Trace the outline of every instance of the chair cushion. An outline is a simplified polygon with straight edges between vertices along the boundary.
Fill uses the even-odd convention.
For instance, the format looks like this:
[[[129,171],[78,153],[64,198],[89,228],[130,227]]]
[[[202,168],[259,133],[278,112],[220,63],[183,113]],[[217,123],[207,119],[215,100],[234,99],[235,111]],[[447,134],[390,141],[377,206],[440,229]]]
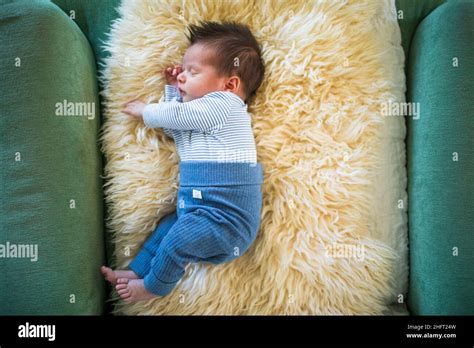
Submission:
[[[446,1],[447,0],[421,0],[417,1],[409,0],[396,0],[397,16],[402,38],[402,44],[406,56],[408,56],[413,35],[417,27],[430,12]]]
[[[104,310],[105,286],[98,267],[104,262],[103,206],[100,174],[102,165],[97,139],[99,125],[97,83],[94,58],[88,42],[80,31],[55,4],[45,1],[13,1],[0,4],[0,39],[2,46],[0,53],[0,74],[2,78],[0,86],[1,109],[0,126],[2,133],[0,151],[2,166],[0,173],[1,189],[0,230],[0,264],[0,315],[18,314],[26,315],[35,314],[100,314]],[[23,258],[13,257],[13,249],[26,244],[30,254],[23,254]],[[37,247],[37,261],[32,255]]]
[[[474,47],[472,43],[473,34],[474,2],[449,2],[435,9],[419,26],[413,39],[408,68],[408,97],[410,101],[420,103],[420,119],[408,118],[408,131],[407,146],[408,150],[410,270],[409,307],[412,313],[418,315],[457,315],[474,313],[474,214],[474,107],[472,101],[472,92],[474,88]]]

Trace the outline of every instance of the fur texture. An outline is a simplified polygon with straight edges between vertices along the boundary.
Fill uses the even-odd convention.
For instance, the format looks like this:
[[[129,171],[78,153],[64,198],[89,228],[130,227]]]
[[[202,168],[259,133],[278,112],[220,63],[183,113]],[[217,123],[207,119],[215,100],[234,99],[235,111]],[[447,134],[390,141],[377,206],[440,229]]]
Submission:
[[[113,25],[107,47],[111,54],[102,79],[105,84],[106,118],[101,135],[102,147],[107,159],[105,192],[109,210],[107,225],[115,246],[117,268],[126,267],[161,218],[175,209],[178,183],[178,157],[172,140],[159,129],[146,129],[143,124],[119,112],[124,103],[136,97],[148,102],[158,102],[165,84],[161,73],[166,66],[180,61],[188,44],[184,35],[186,25],[202,20],[231,20],[246,23],[262,45],[267,75],[250,108],[259,161],[264,166],[265,180],[263,191],[264,202],[260,231],[254,245],[238,260],[219,265],[189,264],[184,277],[169,296],[129,305],[118,302],[115,307],[115,314],[144,315],[175,314],[257,314],[261,315],[308,314],[382,314],[406,287],[406,214],[390,203],[382,210],[380,199],[387,196],[387,183],[397,186],[389,194],[391,202],[404,193],[404,148],[400,148],[405,131],[403,118],[388,118],[381,115],[381,103],[404,100],[403,54],[393,0],[324,1],[198,0],[182,2],[124,0],[119,9],[121,16]],[[383,159],[388,153],[394,161],[392,170],[385,169]],[[362,258],[349,254],[356,249],[362,252]]]

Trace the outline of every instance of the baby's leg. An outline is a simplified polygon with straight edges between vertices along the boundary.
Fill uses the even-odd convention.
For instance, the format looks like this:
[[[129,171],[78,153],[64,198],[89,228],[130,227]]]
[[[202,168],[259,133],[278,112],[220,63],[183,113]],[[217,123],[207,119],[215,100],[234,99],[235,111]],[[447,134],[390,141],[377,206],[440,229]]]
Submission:
[[[201,240],[209,228],[200,225],[196,220],[205,221],[200,215],[197,219],[195,213],[189,213],[181,216],[168,232],[156,250],[156,254],[151,262],[151,270],[144,278],[137,281],[124,279],[119,279],[117,284],[116,289],[121,298],[126,302],[132,302],[146,300],[158,296],[164,296],[170,292],[175,286],[178,280],[183,276],[185,266],[192,261],[198,261],[199,257],[192,255],[200,248],[205,251],[201,244],[193,236],[199,234]]]
[[[144,286],[148,291],[160,296],[164,296],[171,292],[180,278],[184,275],[186,265],[190,262],[206,261],[210,260],[224,262],[235,258],[231,252],[236,248],[245,251],[247,241],[242,237],[233,224],[218,214],[214,214],[206,210],[199,209],[193,212],[182,215],[169,231],[158,248],[156,254],[151,263],[151,269],[144,279]]]
[[[138,277],[136,278],[142,278],[149,273],[150,269],[151,262],[161,242],[166,235],[177,220],[177,216],[176,212],[174,212],[168,215],[167,215],[161,219],[157,227],[144,244],[142,248],[132,261],[128,266]]]
[[[159,244],[176,220],[176,213],[172,213],[162,218],[158,226],[145,243],[142,249],[132,262],[128,265],[131,270],[112,270],[111,268],[104,266],[100,267],[105,279],[114,285],[117,284],[117,279],[123,278],[126,279],[137,279],[142,278],[149,272],[151,260],[152,259]]]

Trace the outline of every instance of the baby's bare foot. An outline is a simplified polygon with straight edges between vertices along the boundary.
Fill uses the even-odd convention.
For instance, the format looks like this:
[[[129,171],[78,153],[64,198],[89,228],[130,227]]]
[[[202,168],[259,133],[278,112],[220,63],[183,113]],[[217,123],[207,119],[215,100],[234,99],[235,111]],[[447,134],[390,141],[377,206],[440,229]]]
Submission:
[[[135,302],[138,301],[149,300],[157,297],[158,296],[146,290],[144,286],[144,279],[135,279],[119,278],[117,281],[116,289],[121,298],[127,303]]]
[[[103,274],[105,279],[111,283],[111,284],[116,285],[117,281],[118,278],[139,279],[138,275],[134,272],[130,270],[117,270],[115,271],[108,267],[104,266],[101,267],[101,271]]]

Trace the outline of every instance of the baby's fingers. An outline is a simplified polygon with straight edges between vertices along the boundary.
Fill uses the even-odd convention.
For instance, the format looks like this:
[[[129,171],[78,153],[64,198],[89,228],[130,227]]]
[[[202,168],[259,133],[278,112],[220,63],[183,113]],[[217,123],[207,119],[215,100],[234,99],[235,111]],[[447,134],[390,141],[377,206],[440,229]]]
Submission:
[[[164,77],[168,77],[171,76],[172,72],[172,68],[171,67],[167,67],[169,68],[164,69],[163,74],[166,76]]]
[[[138,99],[134,99],[132,100],[131,100],[125,103],[123,106],[126,107],[131,104],[136,102],[137,100]]]

